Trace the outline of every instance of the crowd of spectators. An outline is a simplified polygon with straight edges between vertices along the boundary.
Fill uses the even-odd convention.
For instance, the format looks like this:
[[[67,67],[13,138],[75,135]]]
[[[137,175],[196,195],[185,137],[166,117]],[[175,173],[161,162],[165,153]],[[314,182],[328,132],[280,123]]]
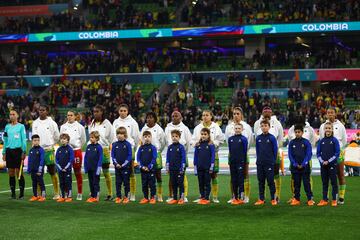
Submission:
[[[196,51],[192,52],[186,51],[172,51],[164,49],[161,51],[152,51],[138,50],[122,51],[116,50],[101,52],[97,51],[91,52],[85,55],[75,55],[63,56],[59,55],[51,58],[48,54],[26,53],[20,53],[15,56],[10,57],[7,61],[0,59],[0,73],[3,75],[29,75],[60,74],[99,73],[123,73],[146,72],[159,72],[182,71],[187,71],[191,70],[191,65],[195,64],[200,67],[206,66],[210,69],[216,65],[218,61],[218,53],[214,52]]]
[[[288,94],[287,107],[287,111],[289,112],[289,116],[288,121],[292,123],[294,115],[304,115],[312,127],[319,128],[322,122],[326,120],[325,117],[327,107],[332,107],[336,109],[337,114],[337,118],[348,128],[352,128],[354,126],[354,122],[360,115],[360,111],[349,110],[345,104],[345,99],[351,99],[355,101],[360,101],[360,91],[357,89],[334,89],[325,91],[319,90],[315,90],[312,92],[307,92],[303,93],[298,89],[294,90],[296,91],[289,90]]]
[[[318,47],[315,49],[292,50],[290,49],[279,49],[269,50],[263,53],[258,50],[255,51],[252,58],[248,63],[247,68],[250,69],[260,69],[265,67],[272,68],[280,67],[283,68],[303,69],[318,68],[335,68],[340,66],[343,67],[357,66],[358,62],[358,53],[356,48],[350,48],[340,47],[335,45],[324,47]]]
[[[110,0],[84,0],[81,6],[75,10],[70,6],[68,11],[50,16],[30,16],[5,18],[0,25],[0,31],[3,33],[21,33],[55,31],[75,31],[132,28],[149,28],[161,26],[176,26],[180,23],[186,23],[190,26],[199,26],[215,24],[252,24],[275,23],[308,22],[341,21],[356,21],[360,19],[360,4],[359,0],[336,1],[337,0],[276,0],[268,1],[258,0],[254,1],[232,0],[207,0],[187,1],[185,7],[182,1],[164,0],[148,0],[132,1]],[[154,4],[155,8],[147,9],[140,6],[143,4]],[[176,20],[176,11],[180,11],[180,19]]]
[[[173,24],[175,16],[173,11],[168,7],[173,5],[175,1],[137,1],[134,3],[153,3],[159,8],[151,9],[143,9],[140,4],[134,6],[133,1],[124,2],[117,0],[103,0],[99,1],[93,0],[86,0],[77,11],[71,8],[63,12],[48,16],[47,15],[16,17],[8,17],[4,18],[0,25],[0,32],[5,33],[24,33],[45,32],[78,31],[115,29],[138,28],[150,28],[158,26]]]
[[[313,22],[336,21],[356,21],[360,19],[360,2],[356,0],[339,1],[333,0],[276,0],[268,1],[258,0],[254,1],[232,0],[198,0],[194,5],[192,0],[188,4],[182,11],[181,18],[181,22],[187,22],[190,26],[194,26],[215,24],[218,22],[244,24],[282,23],[301,22]]]
[[[4,129],[8,115],[9,109],[14,107],[20,110],[20,120],[25,124],[26,129],[30,129],[32,121],[38,117],[37,111],[41,103],[42,104],[50,105],[51,113],[57,123],[64,123],[66,116],[61,114],[58,109],[62,108],[77,109],[81,113],[81,120],[83,124],[87,126],[90,122],[91,118],[91,108],[100,102],[107,109],[107,118],[111,121],[118,117],[117,112],[117,106],[124,103],[130,106],[131,113],[136,119],[140,119],[140,112],[145,108],[145,102],[140,89],[132,89],[130,82],[125,82],[121,84],[113,83],[110,76],[105,78],[105,81],[93,80],[70,80],[65,77],[56,80],[52,83],[47,92],[40,97],[29,94],[22,96],[0,96],[0,129]]]
[[[52,115],[58,123],[64,122],[66,116],[58,112],[59,108],[70,108],[77,109],[81,112],[80,119],[83,125],[87,125],[91,119],[91,108],[98,103],[102,103],[107,109],[107,118],[111,121],[118,117],[116,109],[119,104],[125,103],[129,105],[132,116],[138,121],[141,127],[144,123],[144,113],[150,110],[155,112],[159,117],[159,124],[164,128],[171,120],[171,112],[176,109],[182,112],[184,117],[184,122],[191,130],[199,123],[202,110],[209,109],[214,113],[214,120],[223,128],[227,125],[232,115],[232,106],[241,106],[244,112],[245,119],[251,126],[258,119],[264,106],[271,106],[274,113],[285,128],[290,127],[294,122],[294,116],[303,115],[314,128],[319,128],[321,123],[325,121],[326,108],[330,106],[334,107],[338,114],[337,118],[344,123],[347,128],[360,129],[360,112],[356,110],[348,110],[344,103],[346,99],[352,99],[360,103],[360,89],[345,89],[341,91],[329,90],[315,90],[311,92],[302,92],[299,88],[289,89],[286,103],[278,97],[261,94],[255,91],[251,95],[246,88],[235,89],[233,98],[228,105],[221,102],[212,93],[212,89],[225,86],[214,84],[207,85],[199,76],[193,75],[185,84],[175,89],[175,94],[170,95],[166,94],[160,99],[159,89],[154,89],[151,106],[147,107],[140,89],[133,89],[129,81],[120,84],[112,82],[111,77],[107,77],[105,81],[75,80],[69,81],[66,77],[58,79],[50,86],[48,92],[40,97],[29,94],[15,97],[5,96],[0,96],[0,129],[3,129],[6,123],[9,109],[15,107],[20,109],[20,119],[29,130],[33,120],[38,117],[37,111],[41,102],[50,105]]]
[[[274,113],[285,128],[287,128],[294,124],[294,117],[298,115],[303,115],[314,128],[319,128],[321,123],[325,121],[326,108],[333,106],[338,114],[338,119],[348,128],[352,128],[357,129],[360,122],[360,111],[356,110],[351,110],[344,105],[345,99],[351,99],[356,102],[360,102],[360,89],[349,89],[315,90],[311,92],[304,92],[299,88],[290,88],[288,92],[288,96],[284,99],[255,91],[250,94],[247,88],[239,88],[243,85],[232,80],[237,77],[230,73],[225,80],[210,78],[205,79],[200,75],[193,74],[187,81],[185,85],[177,87],[176,94],[170,97],[166,95],[162,104],[153,104],[152,108],[160,117],[160,121],[164,127],[170,120],[170,116],[173,109],[177,109],[184,113],[184,121],[191,129],[199,123],[202,110],[209,109],[214,113],[214,120],[224,129],[233,115],[231,110],[233,106],[239,106],[244,110],[245,120],[252,126],[259,117],[264,106],[271,106]],[[215,89],[226,87],[234,88],[234,93],[233,98],[228,105],[219,101],[213,93]]]
[[[234,53],[225,53],[208,49],[195,49],[191,51],[180,49],[176,49],[136,50],[125,50],[111,49],[99,51],[89,51],[85,53],[73,53],[67,54],[63,52],[54,53],[34,51],[35,52],[21,52],[5,59],[0,57],[0,75],[19,75],[74,74],[109,73],[130,73],[153,72],[193,71],[206,70],[225,70],[219,67],[224,67],[228,70],[255,70],[267,68],[273,69],[284,68],[304,69],[315,68],[356,67],[359,63],[357,49],[353,48],[347,49],[335,46],[316,50],[293,51],[287,50],[269,50],[263,53],[258,50],[255,51],[252,57],[247,59],[243,56],[239,56]]]

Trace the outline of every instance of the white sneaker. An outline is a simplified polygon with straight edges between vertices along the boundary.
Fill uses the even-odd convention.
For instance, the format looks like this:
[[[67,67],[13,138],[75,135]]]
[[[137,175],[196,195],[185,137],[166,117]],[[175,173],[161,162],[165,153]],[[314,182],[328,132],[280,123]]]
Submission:
[[[81,201],[82,201],[82,194],[77,194],[77,196],[76,200]]]
[[[162,196],[157,196],[157,202],[163,202]]]
[[[212,199],[213,203],[219,203],[221,202],[217,199],[219,198],[214,198]]]
[[[339,199],[338,202],[339,205],[344,205],[344,200],[340,201]]]
[[[60,197],[59,193],[58,195],[57,193],[55,196],[54,194],[53,200],[58,200]]]
[[[184,202],[187,203],[188,203],[188,201],[187,197],[184,197]]]
[[[136,201],[135,196],[135,194],[130,194],[130,201],[135,202]]]
[[[249,197],[246,197],[245,195],[244,199],[244,203],[249,203]]]
[[[202,199],[197,199],[193,201],[193,203],[197,203]]]
[[[232,203],[233,199],[231,199],[226,202],[228,203]]]
[[[170,196],[166,201],[167,203],[173,200],[172,196],[171,198]]]

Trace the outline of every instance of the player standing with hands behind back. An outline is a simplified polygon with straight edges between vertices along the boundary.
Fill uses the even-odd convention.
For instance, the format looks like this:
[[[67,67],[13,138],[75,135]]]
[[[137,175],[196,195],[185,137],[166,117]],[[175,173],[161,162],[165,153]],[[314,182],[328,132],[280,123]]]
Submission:
[[[118,112],[120,117],[113,121],[113,125],[115,132],[119,127],[123,127],[126,128],[127,134],[127,138],[126,140],[131,144],[132,148],[132,152],[133,158],[131,164],[132,164],[130,170],[130,201],[135,201],[136,187],[136,179],[135,175],[134,166],[135,151],[137,146],[138,146],[140,139],[140,133],[138,124],[130,114],[129,111],[129,106],[125,104],[120,104]]]
[[[334,134],[333,130],[333,126],[330,122],[326,122],[324,126],[325,137],[318,142],[317,151],[317,157],[320,163],[321,167],[321,177],[323,185],[323,197],[318,206],[326,206],[328,203],[328,185],[330,180],[332,187],[332,201],[331,206],[337,206],[338,185],[337,180],[337,163],[340,153],[340,146],[339,141],[332,135]]]
[[[219,203],[218,196],[219,187],[218,183],[217,174],[219,170],[219,158],[218,153],[220,145],[224,142],[224,136],[221,129],[218,124],[212,121],[213,116],[212,112],[208,110],[204,110],[202,114],[202,122],[196,126],[193,133],[192,144],[195,147],[199,142],[201,138],[201,133],[203,129],[204,128],[205,128],[209,129],[210,133],[210,139],[213,144],[215,147],[215,157],[214,170],[211,174],[212,186],[211,191],[212,189],[211,195],[212,193],[212,201],[215,203]],[[197,202],[201,200],[200,199],[198,199],[193,202]]]
[[[43,177],[44,173],[44,169],[45,161],[44,157],[45,153],[44,149],[40,146],[40,139],[38,135],[32,135],[32,147],[29,151],[27,171],[30,175],[31,173],[32,184],[33,196],[28,200],[31,202],[37,201],[42,202],[46,200],[46,193],[44,181]],[[40,186],[41,194],[41,196],[38,196],[38,190],[37,192],[38,185]]]
[[[186,160],[186,151],[184,146],[180,142],[181,134],[179,130],[172,130],[171,133],[173,143],[168,147],[166,159],[166,168],[168,173],[170,173],[170,178],[171,188],[173,191],[172,195],[173,199],[167,203],[169,204],[184,204],[184,179]],[[181,199],[178,201],[177,195]],[[177,193],[179,189],[179,194]]]
[[[270,190],[271,200],[271,205],[277,205],[277,201],[275,198],[275,191],[276,193],[274,178],[274,168],[278,152],[278,147],[276,139],[273,135],[269,133],[270,125],[269,121],[263,120],[260,124],[261,129],[263,134],[258,135],[256,139],[256,152],[257,158],[256,162],[257,168],[257,176],[259,184],[259,198],[255,205],[264,205],[265,201],[265,180],[267,181]]]
[[[60,180],[61,197],[56,201],[58,202],[71,202],[72,200],[72,166],[74,159],[74,152],[71,146],[69,145],[70,137],[68,134],[64,133],[60,135],[60,142],[61,146],[57,149],[56,154],[56,165],[57,167]]]
[[[165,135],[164,131],[157,122],[157,115],[153,112],[150,112],[146,113],[146,123],[144,127],[142,128],[141,133],[143,137],[141,142],[144,142],[144,135],[143,135],[145,131],[149,131],[151,134],[151,144],[155,146],[157,150],[157,156],[155,168],[155,170],[154,168],[157,185],[156,187],[157,191],[157,201],[159,202],[163,202],[163,198],[162,197],[163,193],[162,182],[162,177],[161,170],[163,167],[162,162],[162,158],[161,154],[165,146]]]
[[[115,132],[112,125],[108,119],[106,119],[105,108],[100,105],[96,105],[93,109],[94,118],[89,127],[89,133],[96,131],[99,133],[99,138],[98,143],[101,145],[103,154],[102,159],[102,166],[103,174],[105,178],[106,185],[108,193],[105,201],[109,201],[113,200],[112,191],[112,181],[109,169],[110,163],[110,145],[114,142],[115,138]]]
[[[90,198],[88,198],[86,202],[94,203],[99,201],[100,187],[100,174],[102,166],[103,150],[101,146],[98,142],[100,138],[100,134],[96,131],[90,133],[90,144],[88,144],[86,150],[84,160],[84,171],[88,174],[88,178],[90,191]]]
[[[189,129],[182,121],[182,116],[180,112],[178,111],[174,111],[171,116],[172,122],[168,123],[165,129],[166,142],[169,147],[173,142],[172,140],[172,136],[171,132],[174,130],[178,130],[180,132],[181,136],[179,142],[181,144],[185,147],[186,154],[190,148],[191,141],[192,139],[192,135]],[[188,202],[187,196],[188,194],[188,182],[186,174],[186,167],[188,167],[188,159],[186,156],[186,162],[184,174],[184,203]],[[169,202],[174,199],[172,197],[173,190],[171,186],[172,186],[170,180],[169,181],[169,198],[165,201]]]
[[[76,113],[73,111],[68,111],[67,116],[67,122],[60,127],[60,134],[66,133],[70,136],[70,140],[69,145],[73,148],[74,152],[74,160],[73,165],[74,173],[76,178],[78,194],[76,200],[82,200],[82,188],[83,182],[81,170],[83,158],[81,147],[86,143],[86,134],[85,129],[80,123],[76,121]]]
[[[210,130],[207,128],[203,128],[200,132],[201,137],[199,142],[195,145],[194,160],[194,172],[198,177],[199,189],[201,198],[198,204],[205,205],[210,203],[209,197],[211,190],[211,184],[210,186],[211,179],[211,175],[214,171],[215,159],[215,146],[212,142],[210,138]]]
[[[116,196],[115,203],[120,204],[122,201],[125,205],[129,202],[130,180],[131,169],[132,163],[132,148],[130,143],[126,140],[128,136],[127,131],[125,127],[119,127],[116,131],[118,141],[113,143],[112,146],[111,155],[115,170],[116,182],[115,180],[116,190]],[[122,200],[121,188],[124,184],[124,197]]]
[[[338,203],[340,204],[344,204],[346,187],[346,183],[344,173],[344,163],[343,150],[346,146],[347,142],[347,138],[345,126],[342,124],[340,120],[336,119],[336,112],[334,108],[328,108],[326,114],[326,118],[327,118],[326,122],[321,125],[319,130],[320,138],[321,139],[325,137],[325,126],[327,123],[331,123],[333,127],[333,136],[338,140],[340,147],[340,157],[338,157],[337,170],[337,175],[339,183],[339,199]]]
[[[234,127],[235,129],[235,135],[228,139],[229,155],[229,163],[230,169],[232,190],[234,197],[231,202],[232,205],[244,204],[244,184],[246,171],[245,173],[245,165],[247,161],[248,141],[246,137],[242,135],[243,127],[242,123],[236,123]]]
[[[155,204],[156,202],[155,196],[156,192],[155,177],[156,167],[157,153],[157,149],[152,143],[152,135],[150,131],[144,131],[143,134],[144,144],[139,147],[137,154],[137,161],[140,165],[142,184],[142,189],[144,197],[140,202],[140,204],[148,204],[146,203]],[[149,198],[149,188],[150,190],[150,201]]]
[[[310,141],[302,137],[303,135],[304,127],[301,125],[295,125],[294,128],[295,139],[291,140],[288,146],[288,154],[291,164],[291,168],[290,166],[291,171],[294,181],[294,198],[291,200],[290,205],[300,205],[300,197],[301,181],[303,181],[305,191],[307,195],[307,200],[308,198],[307,204],[312,207],[314,204],[311,188],[310,179],[311,168],[310,165],[312,154],[312,147]]]
[[[50,174],[54,189],[54,195],[53,199],[56,200],[60,198],[59,191],[59,179],[57,174],[55,165],[54,146],[58,142],[60,134],[57,123],[50,117],[48,117],[49,107],[45,105],[41,105],[38,111],[40,116],[33,122],[32,127],[32,134],[37,134],[40,138],[40,145],[45,151],[45,165],[47,166],[47,170]]]

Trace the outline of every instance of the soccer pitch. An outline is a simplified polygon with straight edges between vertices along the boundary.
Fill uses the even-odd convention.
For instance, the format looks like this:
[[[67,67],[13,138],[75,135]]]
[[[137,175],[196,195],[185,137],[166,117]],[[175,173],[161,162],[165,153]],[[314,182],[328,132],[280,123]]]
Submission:
[[[302,190],[302,206],[289,206],[286,202],[290,197],[290,176],[282,177],[281,203],[277,206],[271,206],[268,200],[265,206],[254,206],[258,192],[256,176],[251,176],[251,200],[249,204],[240,206],[233,206],[225,202],[230,198],[229,175],[219,175],[219,196],[220,204],[212,204],[208,206],[198,205],[191,202],[198,197],[197,178],[189,173],[189,203],[183,206],[160,203],[153,205],[141,205],[137,202],[132,202],[127,205],[118,205],[112,202],[101,201],[96,204],[87,203],[83,200],[70,203],[58,203],[50,199],[52,195],[52,186],[46,186],[48,197],[47,202],[27,202],[32,194],[30,177],[26,176],[26,200],[9,200],[8,174],[0,173],[0,202],[3,227],[0,233],[0,239],[245,239],[357,239],[360,233],[359,227],[360,217],[360,178],[354,177],[348,177],[345,205],[340,205],[336,207],[309,207],[305,205],[305,195]],[[321,180],[319,176],[314,176],[314,199],[317,203],[321,197]],[[168,193],[168,175],[163,175],[164,200]],[[137,174],[137,200],[142,199],[140,180],[141,175]],[[106,192],[105,181],[101,178],[101,199],[105,198]],[[87,175],[84,179],[84,197],[88,195],[88,189]],[[45,175],[46,184],[50,184],[49,174]],[[73,191],[76,195],[76,183],[73,183]],[[113,189],[115,189],[113,177]]]

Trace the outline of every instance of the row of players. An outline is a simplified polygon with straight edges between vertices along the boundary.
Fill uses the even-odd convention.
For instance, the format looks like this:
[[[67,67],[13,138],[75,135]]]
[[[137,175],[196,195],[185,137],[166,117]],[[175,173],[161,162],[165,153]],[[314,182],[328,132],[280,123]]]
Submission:
[[[218,125],[212,121],[212,112],[204,111],[202,115],[202,121],[194,130],[193,136],[189,130],[181,121],[181,113],[175,111],[172,115],[172,122],[168,124],[164,132],[157,122],[156,116],[153,112],[146,115],[146,123],[140,134],[137,122],[128,114],[129,110],[126,105],[120,105],[119,110],[119,118],[112,124],[106,119],[104,108],[96,105],[93,110],[94,119],[89,127],[89,132],[98,131],[99,135],[99,143],[103,150],[101,167],[105,178],[108,193],[106,200],[112,200],[112,183],[109,171],[110,161],[110,146],[116,140],[115,128],[124,127],[127,132],[127,140],[130,144],[133,151],[144,143],[143,133],[148,130],[152,136],[152,143],[157,151],[157,157],[154,175],[156,179],[157,191],[157,200],[162,202],[162,189],[161,172],[162,166],[161,153],[166,144],[171,145],[171,130],[177,130],[181,133],[180,142],[187,152],[191,145],[195,146],[201,138],[201,130],[205,128],[209,129],[211,140],[215,148],[215,155],[214,168],[210,176],[212,185],[211,194],[214,202],[218,202],[218,192],[217,173],[219,169],[218,150],[221,143],[235,134],[235,124],[241,123],[244,129],[242,133],[250,145],[253,140],[252,128],[242,120],[243,114],[241,108],[233,108],[233,120],[227,127],[224,135]],[[73,166],[78,185],[78,194],[77,199],[82,200],[82,176],[81,172],[82,160],[81,146],[86,142],[84,127],[76,121],[75,112],[68,112],[68,122],[61,126],[59,133],[57,124],[48,116],[48,106],[40,106],[39,111],[39,118],[33,122],[32,133],[40,136],[40,145],[45,151],[45,163],[52,179],[55,194],[54,199],[60,199],[59,187],[54,155],[54,145],[58,142],[60,133],[66,133],[70,136],[70,145],[73,149],[75,158]],[[10,122],[6,127],[4,137],[5,143],[3,152],[4,160],[7,160],[7,167],[9,168],[10,186],[13,198],[15,198],[15,176],[19,176],[20,198],[22,198],[25,184],[20,167],[26,153],[25,130],[23,125],[17,122],[17,111],[10,111]],[[280,123],[272,113],[270,107],[265,107],[260,118],[254,125],[255,137],[261,134],[260,122],[268,119],[270,126],[270,133],[275,137],[278,146],[282,146],[283,130]],[[332,108],[327,110],[327,121],[332,123],[335,138],[339,140],[340,148],[344,147],[346,143],[346,136],[345,129],[341,122],[335,119],[335,112]],[[278,153],[274,166],[275,190],[275,199],[279,200],[280,196],[281,180],[279,176],[280,157]],[[340,159],[338,166],[338,174],[340,185],[339,202],[343,203],[345,192],[345,183],[343,173],[343,164]],[[243,198],[244,202],[248,202],[250,189],[247,160],[244,166],[245,189]],[[130,170],[130,200],[135,201],[135,179],[133,161]],[[308,123],[304,123],[304,138],[308,139],[313,146],[315,143],[314,131]],[[184,175],[184,200],[187,201],[187,179]],[[289,139],[295,139],[294,126],[289,131]],[[324,138],[324,123],[320,129],[320,139]]]

